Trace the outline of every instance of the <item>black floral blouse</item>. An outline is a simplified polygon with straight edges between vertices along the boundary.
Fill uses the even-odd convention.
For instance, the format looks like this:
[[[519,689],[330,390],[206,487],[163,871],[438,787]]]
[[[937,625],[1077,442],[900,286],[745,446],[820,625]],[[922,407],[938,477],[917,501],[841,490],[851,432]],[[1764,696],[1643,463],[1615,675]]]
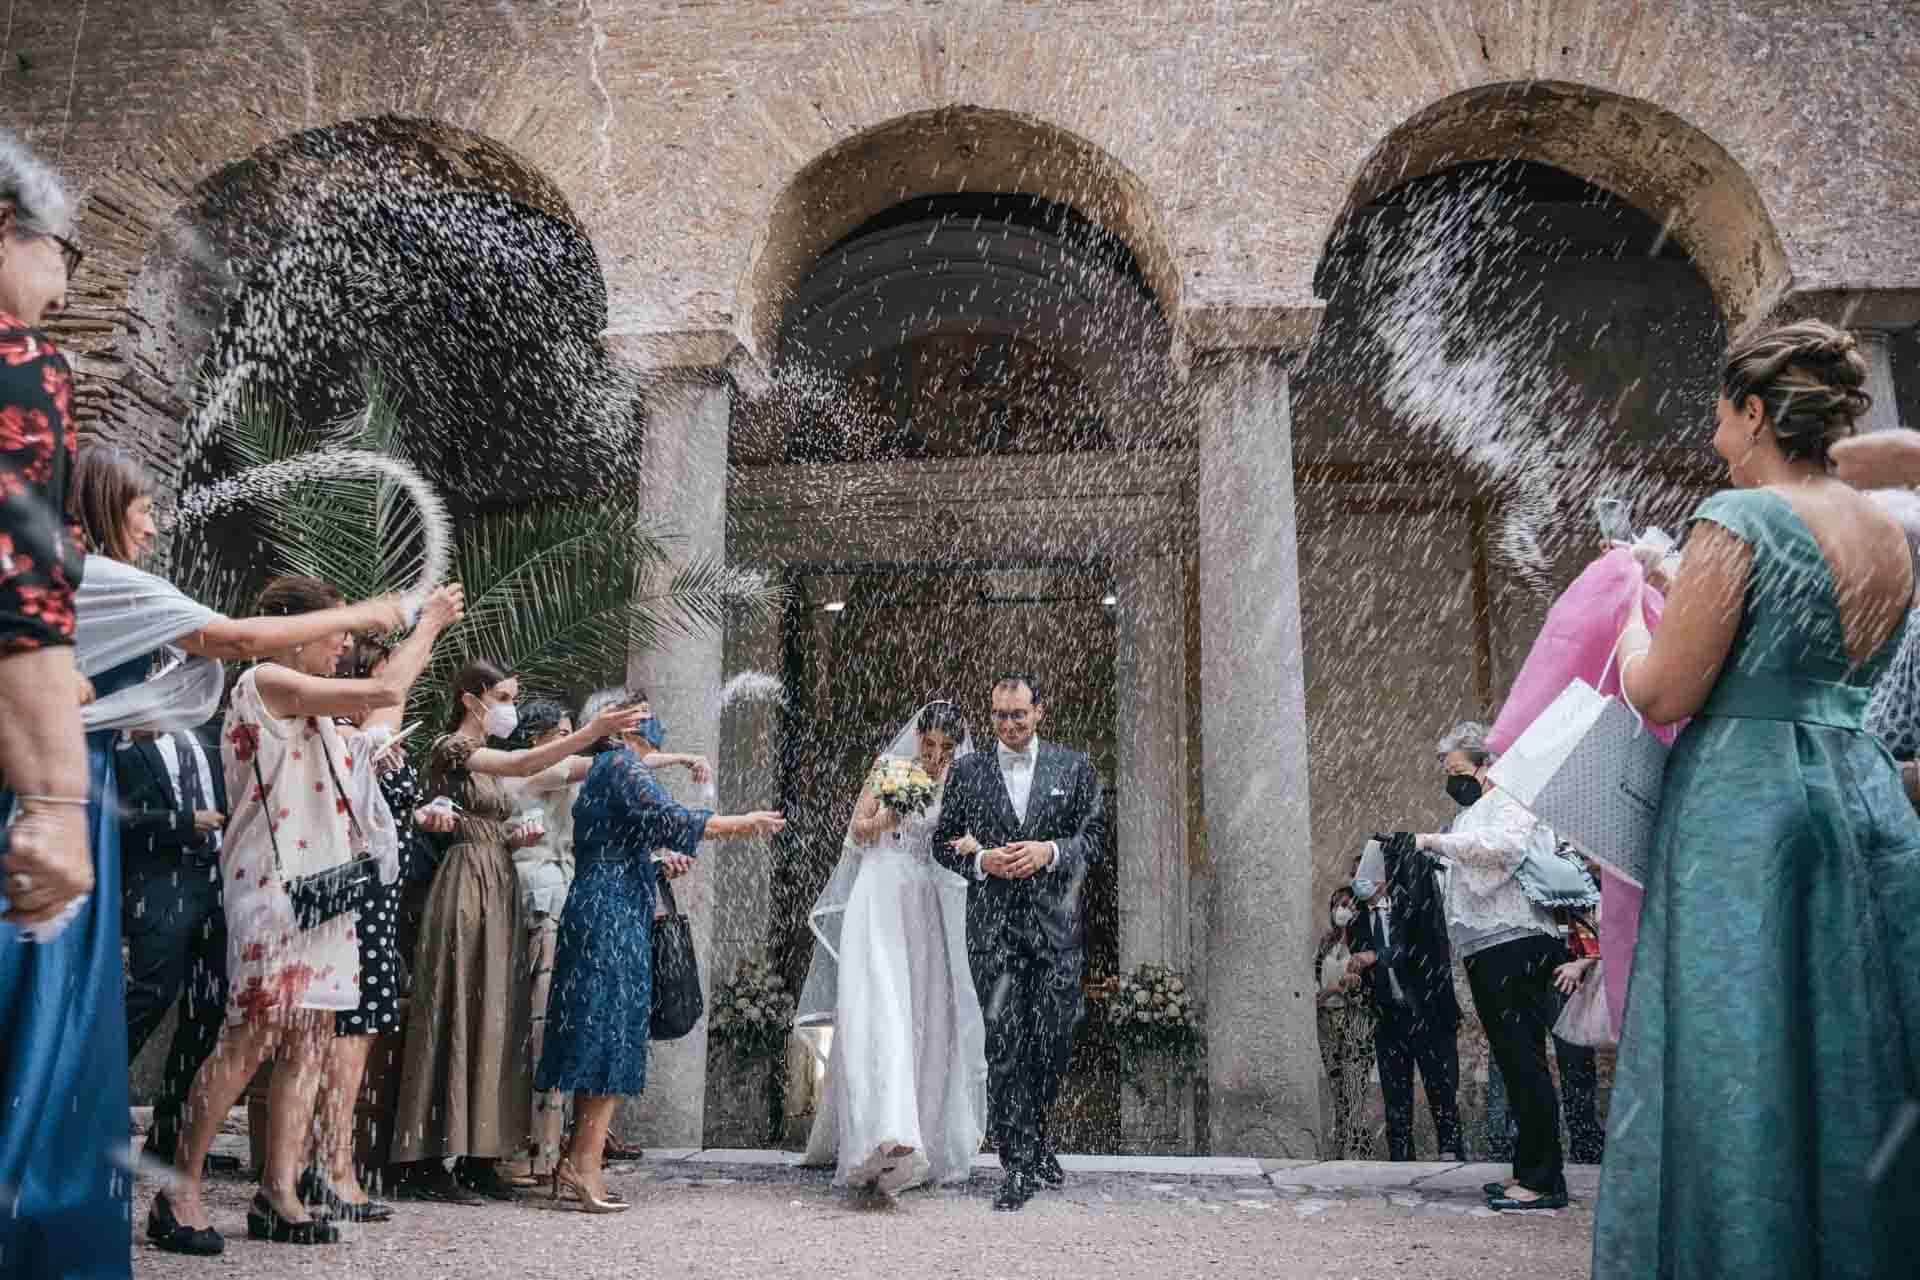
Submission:
[[[80,580],[84,559],[82,536],[66,515],[66,494],[76,449],[69,429],[72,379],[66,360],[44,334],[0,312],[0,656],[72,642],[74,626],[73,591]]]

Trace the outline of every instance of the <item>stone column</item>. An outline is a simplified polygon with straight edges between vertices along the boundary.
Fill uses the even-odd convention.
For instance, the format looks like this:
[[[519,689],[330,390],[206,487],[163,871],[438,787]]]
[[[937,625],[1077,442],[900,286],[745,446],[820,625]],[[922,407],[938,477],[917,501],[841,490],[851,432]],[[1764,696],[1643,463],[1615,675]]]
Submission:
[[[1863,328],[1852,331],[1869,368],[1865,388],[1872,397],[1872,405],[1860,428],[1862,432],[1895,429],[1901,426],[1891,359],[1892,332],[1882,329]]]
[[[1199,396],[1199,521],[1202,747],[1211,913],[1205,1013],[1208,1051],[1210,1152],[1217,1155],[1309,1158],[1316,1155],[1320,1123],[1320,1062],[1309,970],[1313,944],[1311,833],[1288,366],[1272,353],[1236,352],[1211,359],[1195,372]]]
[[[1117,814],[1120,910],[1120,958],[1123,969],[1150,962],[1184,969],[1189,949],[1187,832],[1184,595],[1180,560],[1170,556],[1156,556],[1124,566],[1117,575]]]
[[[721,708],[719,752],[716,761],[719,806],[726,814],[779,808],[780,702],[760,687],[748,688]],[[709,868],[718,901],[713,942],[715,980],[724,982],[739,962],[765,947],[768,926],[771,844],[756,840],[716,845],[712,851],[719,854]],[[729,618],[724,644],[725,676],[729,685],[741,678],[759,685],[757,677],[778,680],[781,668],[781,616],[777,611]]]
[[[642,454],[641,511],[653,525],[677,536],[675,559],[724,556],[730,388],[722,381],[699,378],[665,384],[649,397]],[[656,712],[668,732],[667,749],[719,757],[723,638],[716,633],[692,638],[665,637],[658,649],[633,655],[628,677],[647,689]],[[652,1045],[646,1094],[622,1102],[615,1126],[624,1139],[649,1148],[697,1148],[703,1145],[707,1025],[705,1019],[683,1040]],[[711,993],[717,864],[741,847],[733,841],[702,848],[703,866],[675,884],[678,906],[690,917],[703,981]],[[699,805],[700,792],[680,770],[661,775],[680,803]]]
[[[1187,823],[1187,736],[1184,566],[1178,557],[1159,555],[1126,564],[1116,575],[1117,794],[1116,808],[1121,967],[1128,972],[1141,963],[1158,963],[1198,979],[1189,969],[1190,904]],[[1195,1147],[1193,1085],[1156,1077],[1121,1085],[1121,1150],[1141,1154],[1193,1154]]]

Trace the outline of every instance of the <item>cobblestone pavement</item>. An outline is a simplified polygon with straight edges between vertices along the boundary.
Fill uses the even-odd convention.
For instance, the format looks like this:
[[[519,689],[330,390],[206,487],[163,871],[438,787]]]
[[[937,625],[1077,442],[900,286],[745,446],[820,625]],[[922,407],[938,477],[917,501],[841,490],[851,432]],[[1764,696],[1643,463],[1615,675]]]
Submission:
[[[537,1193],[522,1204],[479,1208],[403,1203],[391,1223],[352,1228],[339,1245],[307,1248],[254,1242],[245,1237],[244,1214],[252,1180],[218,1179],[209,1184],[215,1223],[229,1238],[225,1256],[210,1261],[163,1254],[144,1240],[145,1212],[155,1184],[143,1178],[136,1194],[135,1274],[141,1278],[323,1275],[412,1280],[488,1276],[835,1277],[858,1278],[1099,1276],[1130,1280],[1182,1280],[1186,1277],[1475,1278],[1513,1276],[1539,1280],[1588,1276],[1592,1176],[1573,1178],[1580,1201],[1555,1214],[1495,1214],[1485,1208],[1476,1186],[1496,1175],[1490,1166],[1275,1166],[1267,1176],[1199,1176],[1145,1173],[1074,1173],[1063,1191],[1042,1193],[1022,1214],[995,1214],[989,1205],[998,1174],[983,1170],[964,1188],[910,1192],[894,1204],[833,1189],[826,1171],[706,1162],[697,1158],[613,1167],[608,1181],[635,1204],[619,1217],[593,1217]]]

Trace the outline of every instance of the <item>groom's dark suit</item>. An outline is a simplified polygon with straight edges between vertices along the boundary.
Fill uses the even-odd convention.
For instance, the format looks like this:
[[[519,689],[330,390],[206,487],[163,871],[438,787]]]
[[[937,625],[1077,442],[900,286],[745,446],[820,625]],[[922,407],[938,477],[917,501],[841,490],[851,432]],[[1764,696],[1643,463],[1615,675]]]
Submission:
[[[1002,769],[998,744],[955,762],[947,782],[933,852],[942,864],[968,879],[967,942],[973,975],[986,1018],[991,1132],[1006,1170],[1031,1172],[1046,1146],[1046,1116],[1057,1097],[1083,1004],[1083,885],[1088,867],[1104,853],[1102,795],[1097,775],[1085,755],[1041,741],[1038,746],[1024,822],[1017,816]],[[955,854],[949,844],[969,833],[988,849],[1022,841],[1054,842],[1059,852],[1053,865],[1022,880],[977,874],[974,857]]]

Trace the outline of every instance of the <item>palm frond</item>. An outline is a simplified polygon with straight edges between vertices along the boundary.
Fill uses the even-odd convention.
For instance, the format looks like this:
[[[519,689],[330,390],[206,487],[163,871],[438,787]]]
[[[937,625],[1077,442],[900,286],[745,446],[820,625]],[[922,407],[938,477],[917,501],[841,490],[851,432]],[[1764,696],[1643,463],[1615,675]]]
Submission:
[[[674,538],[646,524],[624,503],[553,503],[483,516],[458,529],[455,577],[466,587],[467,611],[462,623],[443,637],[411,700],[409,715],[435,714],[446,705],[451,675],[470,658],[487,658],[517,673],[525,685],[558,693],[579,691],[621,678],[633,653],[671,639],[711,634],[735,611],[763,612],[777,606],[781,593],[760,576],[705,557],[675,565]],[[392,480],[341,476],[300,483],[277,499],[263,521],[274,562],[282,571],[319,577],[355,600],[413,584],[423,546],[419,512]],[[328,446],[407,455],[406,425],[375,377],[370,377],[366,412],[319,432],[304,432],[263,402],[244,402],[226,425],[226,440],[249,467],[285,461]]]

